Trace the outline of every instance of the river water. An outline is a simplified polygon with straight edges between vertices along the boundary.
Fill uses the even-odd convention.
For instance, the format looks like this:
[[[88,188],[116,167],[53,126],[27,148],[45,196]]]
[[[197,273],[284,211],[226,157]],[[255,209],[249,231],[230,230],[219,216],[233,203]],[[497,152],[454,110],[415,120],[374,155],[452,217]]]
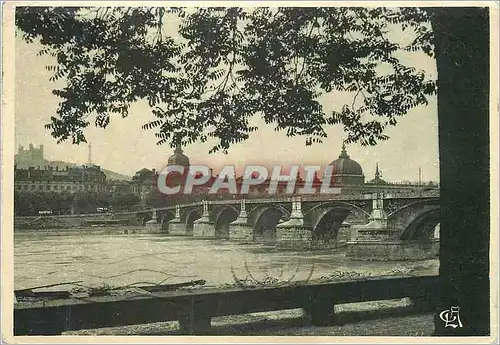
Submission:
[[[106,285],[117,287],[135,284],[142,285],[164,283],[176,283],[199,279],[206,279],[208,287],[227,283],[231,284],[237,279],[251,278],[260,281],[267,277],[293,281],[319,278],[341,271],[369,275],[408,274],[413,275],[438,274],[438,260],[389,262],[354,261],[346,257],[344,249],[337,249],[306,251],[288,251],[278,250],[269,245],[259,244],[242,244],[221,240],[199,240],[183,237],[172,237],[156,234],[138,234],[116,235],[93,234],[37,235],[33,233],[16,233],[14,241],[14,278],[15,290],[65,282],[80,281],[82,285],[96,287]],[[56,290],[72,289],[71,284],[52,288]]]

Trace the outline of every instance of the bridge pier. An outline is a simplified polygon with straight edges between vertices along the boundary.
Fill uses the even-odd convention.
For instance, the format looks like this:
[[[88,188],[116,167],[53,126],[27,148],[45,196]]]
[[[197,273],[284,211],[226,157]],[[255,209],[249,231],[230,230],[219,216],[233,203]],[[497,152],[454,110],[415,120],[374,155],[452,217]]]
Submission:
[[[146,222],[146,231],[150,233],[162,233],[162,225],[161,223],[157,221],[157,210],[155,209],[153,210],[152,219]]]
[[[241,202],[240,212],[236,220],[230,223],[229,230],[229,240],[239,241],[252,242],[254,235],[254,230],[251,224],[248,223],[248,218],[246,210],[245,201],[243,198]]]
[[[294,197],[292,200],[292,211],[289,220],[279,224],[276,227],[276,239],[278,247],[287,248],[309,248],[312,243],[312,227],[304,225],[304,217],[302,211],[301,201],[300,197]]]
[[[383,208],[383,199],[378,197],[380,195],[373,195],[373,209],[369,219],[369,223],[364,225],[357,225],[352,227],[351,238],[352,240],[348,242],[348,247],[346,255],[354,259],[368,260],[378,258],[378,253],[385,253],[384,257],[387,259],[390,249],[393,249],[394,242],[389,240],[389,230],[387,224],[387,216]]]
[[[198,219],[193,222],[193,237],[200,238],[216,238],[215,223],[211,222],[209,216],[210,216],[208,208],[208,201],[203,201],[203,210],[202,217]]]
[[[171,220],[167,223],[168,229],[168,233],[169,235],[178,236],[190,236],[190,235],[187,231],[186,225],[182,220],[181,222],[180,213],[180,206],[176,204],[175,213],[175,218]]]
[[[433,258],[437,256],[439,248],[439,242],[436,240],[422,240],[416,241],[402,240],[397,236],[393,236],[388,226],[388,219],[383,207],[383,199],[375,195],[373,201],[373,209],[369,219],[369,223],[364,225],[357,225],[352,227],[351,236],[351,240],[347,243],[348,245],[346,256],[356,260],[419,260]]]
[[[350,240],[351,236],[351,229],[352,225],[351,224],[347,222],[343,222],[339,230],[338,231],[336,242],[336,247],[345,247]]]

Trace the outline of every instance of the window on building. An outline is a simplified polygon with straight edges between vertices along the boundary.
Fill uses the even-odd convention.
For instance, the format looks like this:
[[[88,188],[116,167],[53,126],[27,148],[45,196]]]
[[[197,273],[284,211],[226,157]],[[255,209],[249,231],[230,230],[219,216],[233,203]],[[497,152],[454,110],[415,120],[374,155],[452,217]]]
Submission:
[[[72,188],[70,186],[66,186],[66,190],[70,190]]]
[[[50,185],[46,185],[46,190],[50,190],[51,188],[51,186]]]
[[[76,190],[76,186],[74,186],[72,188],[74,192]]]
[[[24,185],[23,188],[24,190],[28,190],[28,185]]]
[[[35,190],[36,189],[36,185],[31,185],[31,190]]]
[[[54,185],[53,189],[56,190],[58,190],[58,185]]]
[[[38,187],[39,191],[40,190],[44,189],[42,187],[44,186],[40,185]]]

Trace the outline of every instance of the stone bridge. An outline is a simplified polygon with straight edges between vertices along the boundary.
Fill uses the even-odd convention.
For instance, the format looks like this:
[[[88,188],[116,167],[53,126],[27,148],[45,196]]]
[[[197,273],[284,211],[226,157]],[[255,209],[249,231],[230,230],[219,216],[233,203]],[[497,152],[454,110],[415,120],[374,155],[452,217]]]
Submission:
[[[145,216],[153,218],[146,225],[160,232],[181,236],[190,236],[197,238],[227,239],[236,241],[255,242],[271,242],[282,246],[305,247],[333,247],[351,244],[378,241],[416,243],[429,243],[433,241],[434,231],[439,222],[439,190],[430,191],[360,195],[325,195],[262,199],[206,201],[156,209]],[[373,229],[374,219],[382,218],[382,222]]]

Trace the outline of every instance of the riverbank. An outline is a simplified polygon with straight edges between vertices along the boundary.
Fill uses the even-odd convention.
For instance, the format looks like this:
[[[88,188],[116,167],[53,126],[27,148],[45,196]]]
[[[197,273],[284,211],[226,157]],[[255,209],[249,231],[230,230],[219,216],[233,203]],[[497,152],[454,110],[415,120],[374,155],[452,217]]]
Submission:
[[[115,226],[92,226],[82,227],[64,228],[42,229],[26,229],[14,228],[14,238],[25,238],[47,236],[54,236],[97,235],[115,235],[138,234],[148,234],[153,232],[147,230],[145,226],[128,226],[119,225]]]
[[[127,212],[123,213],[104,213],[86,214],[64,215],[34,216],[18,216],[14,217],[14,232],[21,230],[30,230],[34,231],[39,230],[54,230],[70,228],[84,228],[94,226],[112,226],[139,226],[144,225],[144,223],[147,218],[139,218],[137,213],[131,212]]]

